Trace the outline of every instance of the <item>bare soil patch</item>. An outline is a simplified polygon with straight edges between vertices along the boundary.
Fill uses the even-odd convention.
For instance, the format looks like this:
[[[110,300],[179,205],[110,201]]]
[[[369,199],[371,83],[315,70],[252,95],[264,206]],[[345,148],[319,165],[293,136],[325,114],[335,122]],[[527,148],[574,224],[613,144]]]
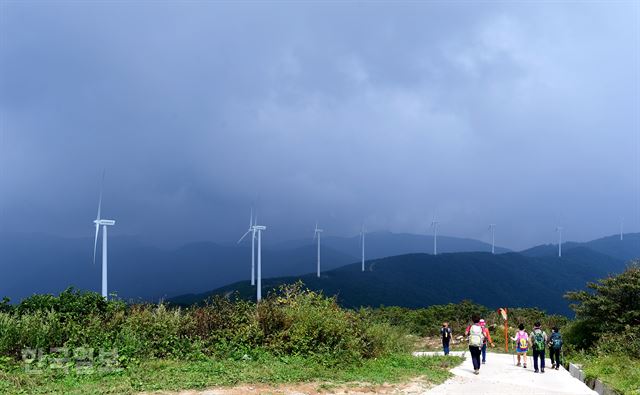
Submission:
[[[273,385],[241,385],[234,387],[218,388],[214,388],[202,391],[189,390],[191,391],[169,392],[163,391],[150,393],[145,391],[139,395],[359,395],[382,394],[415,395],[422,394],[433,386],[421,376],[405,383],[393,384],[381,384],[381,385],[366,383],[344,383],[336,384],[328,382],[315,382]]]

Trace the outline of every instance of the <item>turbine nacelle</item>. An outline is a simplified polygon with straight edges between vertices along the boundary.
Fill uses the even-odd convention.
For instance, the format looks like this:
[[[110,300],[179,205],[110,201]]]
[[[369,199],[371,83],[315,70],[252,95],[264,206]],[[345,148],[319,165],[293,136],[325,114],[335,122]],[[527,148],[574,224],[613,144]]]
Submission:
[[[115,220],[97,219],[98,220],[94,220],[93,223],[99,226],[111,226],[115,225]]]
[[[319,237],[319,234],[323,232],[323,229],[318,228],[318,225],[317,222],[314,230],[314,239],[315,241],[316,237]]]

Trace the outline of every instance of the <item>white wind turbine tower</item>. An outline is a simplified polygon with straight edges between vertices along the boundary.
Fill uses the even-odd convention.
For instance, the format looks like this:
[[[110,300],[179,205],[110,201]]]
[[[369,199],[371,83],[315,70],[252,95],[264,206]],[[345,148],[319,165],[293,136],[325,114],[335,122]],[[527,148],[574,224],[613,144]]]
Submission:
[[[365,270],[365,232],[364,225],[362,225],[361,232],[361,246],[362,250],[361,253],[362,253],[361,257],[362,261],[362,272],[366,271]]]
[[[622,242],[623,238],[624,222],[624,218],[622,217],[621,216],[620,223],[620,239]]]
[[[558,226],[556,227],[556,231],[558,234],[558,257],[562,257],[562,234],[563,228],[562,226]]]
[[[255,219],[253,217],[253,211],[251,208],[250,220],[249,227],[246,233],[237,241],[238,245],[250,232],[252,241],[251,244],[251,285],[254,286],[255,284],[255,247],[256,231],[255,224],[257,221],[257,215]]]
[[[102,226],[102,276],[101,294],[104,298],[108,298],[107,283],[107,227],[115,225],[115,220],[101,219],[101,208],[103,192],[104,176],[104,172],[103,172],[97,216],[94,222],[96,229],[94,245],[93,263],[95,264],[96,252],[100,226]]]
[[[262,298],[261,281],[261,235],[263,230],[266,230],[266,226],[257,225],[257,219],[252,227],[257,236],[257,277],[256,298],[257,302],[260,302]]]
[[[317,237],[317,277],[320,278],[320,269],[321,265],[320,254],[320,237],[323,230],[318,228],[318,224],[316,223],[314,234],[314,241]]]
[[[495,227],[496,225],[492,223],[492,224],[489,225],[489,230],[491,230],[492,236],[491,254],[495,254]]]
[[[437,233],[440,222],[438,220],[437,222],[434,216],[433,222],[432,220],[431,226],[433,229],[433,235],[434,239],[433,244],[433,255],[437,255]]]

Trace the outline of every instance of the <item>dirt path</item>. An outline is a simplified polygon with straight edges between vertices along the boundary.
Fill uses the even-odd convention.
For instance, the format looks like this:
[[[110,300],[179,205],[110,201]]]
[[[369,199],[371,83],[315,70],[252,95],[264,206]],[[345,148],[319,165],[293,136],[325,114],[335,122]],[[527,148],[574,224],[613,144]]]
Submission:
[[[527,394],[570,395],[596,395],[597,393],[588,388],[585,384],[574,378],[564,369],[550,370],[550,362],[547,358],[547,368],[545,374],[533,373],[533,360],[529,357],[528,369],[514,366],[512,354],[487,353],[487,364],[481,366],[479,375],[474,375],[471,361],[466,352],[467,358],[462,364],[451,371],[455,376],[438,386],[424,392],[425,395],[448,394],[472,394],[477,395],[512,394],[523,395]],[[414,353],[420,355],[432,355],[436,353]]]
[[[416,378],[407,383],[399,384],[390,384],[374,385],[366,383],[333,384],[316,382],[275,385],[243,385],[230,388],[214,388],[207,390],[201,391],[164,392],[142,393],[139,395],[255,395],[370,395],[383,394],[392,395],[422,395],[433,385],[421,378]]]

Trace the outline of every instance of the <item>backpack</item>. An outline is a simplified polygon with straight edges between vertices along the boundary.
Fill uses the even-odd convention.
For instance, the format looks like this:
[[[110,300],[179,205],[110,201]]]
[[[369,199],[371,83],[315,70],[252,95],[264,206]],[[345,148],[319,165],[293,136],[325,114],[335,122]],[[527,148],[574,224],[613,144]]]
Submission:
[[[527,351],[528,349],[528,335],[524,332],[518,332],[517,339],[518,344],[518,348],[522,351]]]
[[[538,329],[533,331],[533,345],[534,349],[539,350],[544,350],[545,348],[544,333],[540,330]]]
[[[561,334],[557,332],[554,332],[551,337],[551,347],[552,345],[553,349],[558,350],[562,348],[563,342]]]
[[[472,346],[477,347],[481,347],[483,346],[484,336],[482,328],[479,326],[474,324],[470,327],[469,332],[469,345]]]
[[[448,328],[442,328],[441,331],[442,339],[445,340],[449,339],[451,336],[451,329],[447,327]]]

